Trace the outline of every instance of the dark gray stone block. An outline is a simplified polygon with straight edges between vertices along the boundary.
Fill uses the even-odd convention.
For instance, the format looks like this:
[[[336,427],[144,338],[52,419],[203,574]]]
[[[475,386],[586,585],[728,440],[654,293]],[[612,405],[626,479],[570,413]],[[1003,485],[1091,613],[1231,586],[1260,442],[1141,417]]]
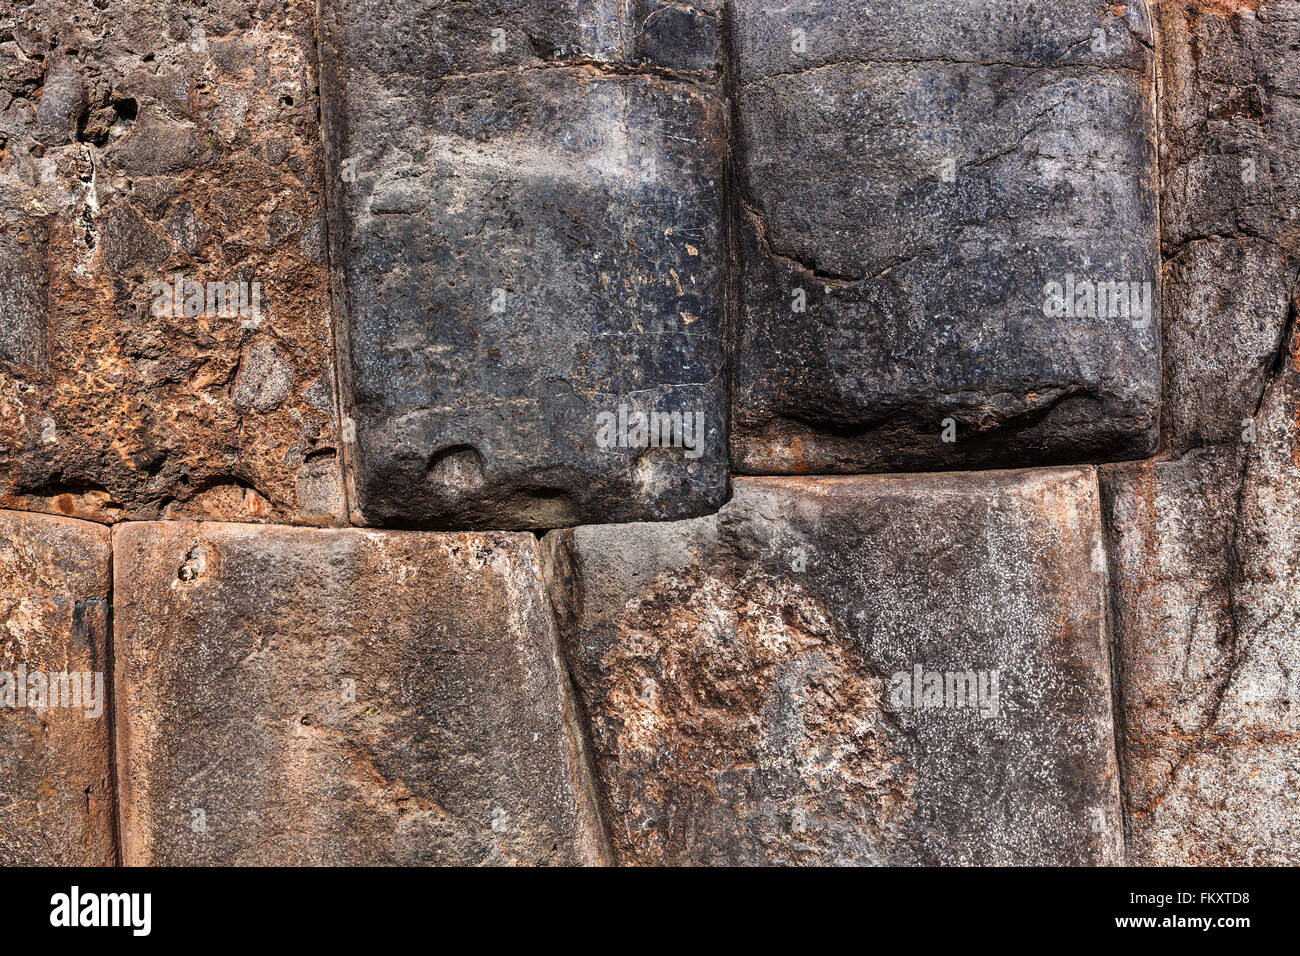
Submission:
[[[1128,4],[1118,16],[1081,0],[1050,6],[915,0],[883,10],[874,2],[816,3],[796,13],[773,13],[755,0],[740,0],[732,12],[736,133],[738,281],[732,455],[742,473],[777,473],[924,470],[1012,464],[1048,464],[1146,456],[1156,445],[1160,390],[1153,94],[1149,25],[1143,3]],[[1098,304],[1100,282],[1138,292]],[[1060,305],[1073,287],[1075,315]]]
[[[582,522],[679,518],[706,513],[725,501],[727,485],[726,410],[723,364],[723,168],[726,139],[720,78],[712,72],[681,74],[657,64],[713,67],[706,40],[716,45],[716,16],[690,17],[701,36],[702,59],[618,21],[602,34],[598,17],[561,15],[544,4],[452,8],[435,40],[435,4],[407,2],[387,14],[410,23],[420,40],[396,44],[384,17],[369,20],[364,6],[327,3],[323,44],[327,142],[334,192],[331,233],[340,322],[344,412],[356,426],[348,462],[356,521],[400,526],[542,528]],[[637,416],[663,415],[653,436],[637,433]],[[492,30],[505,30],[500,53],[491,47]]]
[[[1279,372],[1294,322],[1296,297],[1300,297],[1300,59],[1295,51],[1300,33],[1300,4],[1290,0],[1242,3],[1175,0],[1161,5],[1158,17],[1162,71],[1161,142],[1164,193],[1162,199],[1165,312],[1165,420],[1168,450],[1176,454],[1204,445],[1238,441],[1246,421],[1259,415],[1267,384]]]

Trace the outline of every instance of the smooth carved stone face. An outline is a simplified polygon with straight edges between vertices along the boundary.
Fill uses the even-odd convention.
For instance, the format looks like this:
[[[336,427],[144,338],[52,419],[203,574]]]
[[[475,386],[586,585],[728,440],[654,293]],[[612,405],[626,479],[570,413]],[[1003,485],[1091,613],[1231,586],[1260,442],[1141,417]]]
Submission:
[[[621,863],[1101,864],[1121,861],[1120,812],[1114,755],[1099,504],[1091,468],[887,478],[737,479],[734,497],[716,516],[671,524],[585,527],[548,534],[543,547],[561,638],[588,719],[607,829]]]
[[[1180,460],[1119,468],[1105,479],[1115,572],[1116,644],[1125,708],[1121,756],[1125,764],[1131,862],[1141,865],[1293,865],[1300,860],[1300,824],[1294,809],[1300,794],[1296,770],[1297,669],[1300,664],[1300,576],[1294,572],[1300,552],[1296,507],[1266,500],[1273,496],[1292,499],[1299,469],[1294,461],[1221,447],[1190,452]]]
[[[115,540],[115,677],[123,856],[126,864],[570,864],[600,860],[601,842],[563,682],[532,536],[508,534],[452,535],[171,522],[119,525]]]
[[[968,466],[1061,463],[1144,457],[1156,447],[1160,392],[1152,63],[1146,5],[1100,6],[1080,0],[1044,5],[911,0],[883,12],[862,0],[813,2],[802,13],[774,13],[757,0],[738,0],[732,13],[738,279],[732,446],[738,469],[749,474],[947,469]]]
[[[106,686],[110,569],[109,530],[92,523],[51,516],[0,511],[0,662],[0,865],[109,866],[116,864],[109,728],[111,717]]]
[[[499,55],[491,49],[489,22],[444,20],[446,54],[372,51],[378,28],[344,4],[326,49],[326,133],[337,186],[333,230],[341,315],[344,411],[356,428],[348,464],[357,522],[425,526],[549,527],[585,522],[682,518],[713,511],[727,496],[727,458],[722,306],[724,112],[717,72],[641,74],[627,63],[660,56],[681,67],[677,54],[623,43],[616,35],[571,49],[558,20],[533,26],[527,47],[510,27]],[[481,35],[485,46],[475,52],[465,39]],[[407,3],[403,11],[424,11],[427,4]]]

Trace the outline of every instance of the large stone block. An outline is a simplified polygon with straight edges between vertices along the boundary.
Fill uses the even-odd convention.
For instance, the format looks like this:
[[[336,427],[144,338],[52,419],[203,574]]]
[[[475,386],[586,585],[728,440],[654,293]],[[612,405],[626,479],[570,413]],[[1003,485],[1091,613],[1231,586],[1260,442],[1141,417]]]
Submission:
[[[1234,865],[1300,862],[1300,828],[1291,809],[1300,797],[1296,710],[1300,581],[1296,407],[1300,397],[1294,322],[1300,293],[1300,181],[1295,149],[1300,140],[1300,69],[1293,50],[1300,31],[1300,3],[1181,0],[1159,4],[1156,24],[1161,55],[1166,425],[1169,460],[1102,471],[1109,529],[1123,765],[1129,853],[1133,863]]]
[[[218,0],[186,13],[167,0],[122,4],[37,0],[5,19],[0,39],[0,505],[101,520],[184,516],[246,521],[337,522],[345,513],[335,425],[315,56],[311,0],[274,0],[251,7],[239,0]]]
[[[1044,7],[991,0],[909,0],[886,10],[865,0],[821,0],[788,10],[754,0],[738,0],[732,8],[738,278],[732,451],[738,470],[750,474],[952,469],[973,466],[1065,463],[1143,457],[1156,448],[1160,400],[1158,261],[1151,32],[1145,4],[1107,5],[1075,0]]]
[[[1164,243],[1166,423],[1170,450],[1177,453],[1203,445],[1239,441],[1246,419],[1253,419],[1261,407],[1266,381],[1283,361],[1300,265],[1300,64],[1295,47],[1300,31],[1300,3],[1175,0],[1158,5],[1157,20],[1162,80],[1161,151],[1163,174],[1162,218]]]
[[[1300,437],[1296,411],[1300,398],[1300,340],[1292,338],[1283,369],[1266,386],[1254,440],[1190,451],[1177,460],[1107,468],[1102,481],[1110,540],[1117,667],[1123,705],[1121,738],[1129,853],[1133,863],[1163,865],[1255,865],[1300,863],[1300,726],[1300,492]]]
[[[108,688],[108,603],[110,583],[109,530],[94,524],[59,517],[2,511],[0,515],[0,663],[0,865],[99,866],[115,864],[115,810],[111,764]]]
[[[447,535],[170,522],[124,524],[115,529],[117,719],[123,854],[127,864],[384,864],[575,863],[600,861],[603,852],[538,567],[534,538],[512,534]]]
[[[1072,864],[1120,862],[1122,849],[1111,706],[1100,517],[1095,477],[1091,468],[913,477],[737,479],[734,498],[715,516],[677,523],[589,527],[553,532],[544,539],[544,561],[567,655],[588,722],[608,832],[620,861],[634,863]]]
[[[681,518],[715,510],[727,494],[726,406],[723,370],[723,166],[726,149],[725,117],[716,63],[717,17],[665,5],[655,22],[689,19],[684,33],[632,30],[627,5],[536,3],[443,7],[424,0],[404,0],[373,19],[364,4],[325,2],[322,45],[326,134],[333,192],[331,220],[345,413],[356,430],[346,464],[358,523],[430,527],[547,528],[582,522]],[[615,11],[608,35],[597,30],[605,11]]]

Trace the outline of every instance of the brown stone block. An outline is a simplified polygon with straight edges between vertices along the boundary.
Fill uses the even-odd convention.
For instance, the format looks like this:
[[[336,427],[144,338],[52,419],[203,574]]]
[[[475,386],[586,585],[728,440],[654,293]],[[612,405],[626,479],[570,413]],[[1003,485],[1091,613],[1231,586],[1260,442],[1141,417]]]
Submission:
[[[1130,858],[1133,863],[1157,865],[1282,865],[1300,863],[1300,726],[1296,703],[1300,696],[1300,500],[1300,415],[1300,341],[1293,338],[1280,368],[1266,381],[1250,440],[1196,450],[1174,460],[1107,468],[1102,477],[1112,568],[1112,596],[1117,668],[1123,704],[1121,743]]]
[[[115,529],[117,600],[116,652],[124,859],[127,864],[378,864],[583,863],[601,860],[599,831],[585,779],[532,536],[500,533],[453,535],[171,522],[124,524]]]
[[[588,720],[607,829],[620,861],[645,864],[1099,864],[1120,862],[1122,850],[1105,623],[1105,597],[1097,487],[1091,468],[875,478],[736,479],[735,496],[717,516],[669,524],[590,526],[548,534],[543,548],[564,646]]]
[[[0,865],[98,866],[115,864],[114,827],[107,666],[110,553],[109,530],[93,524],[59,517],[0,512],[0,648]]]
[[[0,505],[112,522],[124,518],[183,517],[324,524],[340,521],[345,510],[338,466],[327,273],[323,248],[322,150],[317,113],[311,0],[274,0],[251,8],[225,0],[183,14],[164,0],[104,5],[65,0],[39,0],[19,10],[0,44],[0,368]]]

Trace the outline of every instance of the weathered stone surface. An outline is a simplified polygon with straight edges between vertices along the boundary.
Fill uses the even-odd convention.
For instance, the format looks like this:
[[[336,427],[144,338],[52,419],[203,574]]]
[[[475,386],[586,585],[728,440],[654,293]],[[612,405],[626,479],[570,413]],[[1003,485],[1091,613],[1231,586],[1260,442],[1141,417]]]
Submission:
[[[574,863],[599,861],[602,851],[592,800],[578,767],[583,766],[531,535],[447,535],[169,522],[120,524],[115,530],[115,652],[123,857],[128,864]]]
[[[1220,865],[1294,864],[1300,861],[1300,733],[1300,685],[1300,438],[1300,342],[1292,340],[1284,370],[1266,389],[1254,442],[1194,450],[1175,460],[1115,467],[1103,473],[1113,581],[1112,590],[1123,731],[1121,738],[1130,859],[1133,863]]]
[[[320,0],[99,3],[28,0],[0,9],[0,509],[0,570],[0,863],[687,863],[1300,863],[1300,729],[1296,725],[1300,609],[1300,0],[1163,0],[1159,3],[813,0],[785,6],[752,0]],[[109,714],[8,700],[21,673],[116,673],[117,749]],[[1047,283],[1137,282],[1143,314],[1046,315]],[[162,281],[258,282],[257,314],[156,309]],[[111,540],[117,540],[117,668],[109,628]],[[629,413],[668,415],[662,448]],[[749,475],[813,475],[743,478],[728,505],[728,458]],[[403,531],[286,528],[350,521]],[[888,469],[941,476],[830,477]],[[926,706],[926,674],[951,679]],[[961,469],[1063,465],[1024,473]]]
[[[589,725],[608,833],[621,861],[635,863],[1111,863],[1120,861],[1121,841],[1105,622],[1104,574],[1092,570],[1102,542],[1096,482],[1091,468],[872,478],[737,479],[734,498],[716,516],[677,523],[589,527],[553,532],[544,539],[544,561],[567,655]],[[975,707],[911,708],[901,694],[918,665],[927,671],[983,674]]]
[[[1164,250],[1166,419],[1167,445],[1174,454],[1206,444],[1239,441],[1245,420],[1254,418],[1261,405],[1265,381],[1281,362],[1300,268],[1300,63],[1295,51],[1300,32],[1300,3],[1179,0],[1160,4],[1157,19],[1162,81],[1161,148],[1164,190],[1162,209]]]
[[[116,861],[107,681],[108,603],[110,580],[110,546],[107,528],[60,517],[0,511],[0,658],[0,865],[112,865]],[[78,681],[78,697],[64,677]]]
[[[162,0],[115,4],[36,0],[0,21],[0,504],[102,520],[179,516],[326,523],[344,516],[330,356],[328,277],[322,244],[322,169],[311,0],[274,0],[251,7],[241,0],[216,0],[192,11]],[[194,283],[245,283],[245,313],[203,294],[175,316],[159,307],[160,285],[179,276]]]
[[[749,474],[943,469],[987,465],[1072,463],[1147,456],[1156,446],[1160,391],[1151,30],[1144,2],[1105,6],[1078,0],[1044,6],[987,1],[914,0],[884,8],[864,0],[819,0],[788,11],[754,0],[737,0],[731,14],[736,132],[738,278],[732,453],[738,470]],[[1085,283],[1136,283],[1144,310],[1136,320],[1107,294],[1102,315],[1086,316]],[[1079,315],[1048,315],[1048,282],[1063,298],[1073,281]],[[956,427],[956,442],[941,440],[947,419]]]
[[[1166,419],[1169,451],[1174,454],[1205,445],[1238,442],[1261,406],[1266,378],[1278,363],[1298,263],[1272,244],[1249,240],[1218,239],[1188,242],[1165,266]]]
[[[1300,170],[1297,166],[1300,3],[1179,0],[1159,5],[1156,25],[1161,56],[1164,276],[1166,461],[1104,469],[1122,732],[1120,736],[1130,859],[1141,864],[1255,864],[1300,862],[1300,827],[1293,809],[1300,794],[1300,750],[1295,709],[1300,605],[1297,410],[1300,399],[1294,331],[1300,264]]]
[[[582,522],[680,518],[715,511],[728,490],[723,349],[722,178],[726,141],[714,15],[663,5],[654,22],[689,19],[687,32],[634,30],[626,4],[459,4],[449,8],[423,0],[378,5],[326,2],[322,28],[324,114],[332,193],[331,220],[345,413],[356,426],[347,465],[357,523],[431,527],[547,528]],[[634,415],[676,415],[653,442],[637,432]],[[493,30],[503,31],[501,52],[492,50]]]
[[[373,73],[387,85],[458,74],[480,74],[506,68],[534,68],[557,63],[585,62],[614,66],[646,66],[668,71],[720,71],[722,64],[721,0],[685,4],[664,0],[456,0],[441,3],[428,0],[326,0],[321,9],[323,32],[329,43],[323,53],[351,74]]]

